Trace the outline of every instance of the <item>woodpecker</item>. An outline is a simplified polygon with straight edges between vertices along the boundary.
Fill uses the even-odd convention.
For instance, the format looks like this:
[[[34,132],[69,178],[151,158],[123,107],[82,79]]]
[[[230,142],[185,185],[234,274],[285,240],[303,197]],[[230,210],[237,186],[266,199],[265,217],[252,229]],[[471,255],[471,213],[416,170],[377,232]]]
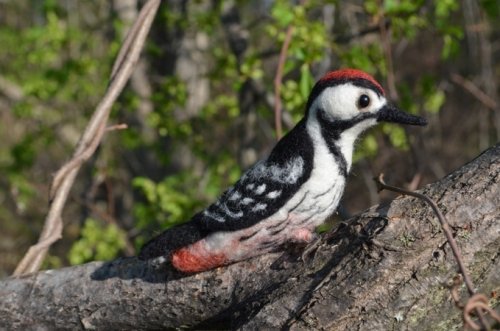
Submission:
[[[354,69],[342,69],[327,73],[313,87],[306,106],[305,115],[292,130],[279,141],[267,157],[247,170],[237,182],[220,196],[217,201],[192,217],[191,221],[167,230],[147,243],[140,252],[139,258],[143,260],[160,257],[168,258],[175,268],[185,273],[200,272],[246,259],[275,250],[288,242],[307,243],[313,241],[315,228],[335,212],[345,187],[347,176],[351,168],[354,142],[362,132],[380,122],[391,122],[410,125],[426,125],[426,119],[403,112],[387,101],[382,87],[373,77],[362,71]]]

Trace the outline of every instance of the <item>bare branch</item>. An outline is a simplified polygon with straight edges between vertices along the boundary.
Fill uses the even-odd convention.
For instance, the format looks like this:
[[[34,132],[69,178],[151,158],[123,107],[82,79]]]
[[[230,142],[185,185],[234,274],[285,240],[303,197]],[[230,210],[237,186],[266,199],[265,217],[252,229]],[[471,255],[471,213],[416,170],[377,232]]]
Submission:
[[[389,94],[390,98],[394,101],[397,101],[399,98],[398,93],[396,87],[394,70],[393,65],[392,51],[391,44],[391,39],[390,28],[386,21],[382,10],[379,20],[379,24],[380,34],[382,41],[387,67],[387,82]]]
[[[279,141],[282,135],[282,113],[281,90],[282,82],[284,66],[286,61],[288,51],[291,41],[293,35],[294,27],[293,25],[289,25],[287,29],[284,41],[280,52],[277,69],[274,80],[274,104],[275,124],[276,136]],[[298,5],[303,5],[306,0],[301,0]]]
[[[111,131],[120,130],[124,130],[128,128],[128,125],[125,123],[120,123],[122,124],[117,124],[106,127],[106,131],[108,132]]]
[[[23,96],[23,91],[21,87],[11,82],[5,78],[1,76],[0,77],[0,93],[6,96],[9,100],[14,101],[18,101],[22,99],[24,95]]]
[[[287,29],[284,41],[280,52],[277,70],[274,80],[274,86],[275,102],[274,106],[275,120],[275,124],[276,136],[279,141],[282,135],[282,112],[281,91],[283,72],[288,50],[291,40],[293,33],[294,28],[291,24]]]
[[[38,271],[50,245],[61,237],[63,225],[61,215],[70,190],[81,166],[95,151],[101,140],[106,129],[106,125],[112,106],[124,87],[130,76],[142,50],[145,39],[149,31],[161,0],[149,0],[144,6],[129,33],[118,55],[113,68],[108,89],[95,111],[78,143],[72,159],[59,170],[54,177],[49,195],[50,199],[50,206],[38,244],[31,247],[16,268],[14,276]]]
[[[468,92],[485,106],[492,110],[496,110],[498,106],[496,101],[484,92],[479,88],[471,81],[458,74],[451,74],[451,78],[453,82],[459,85]]]

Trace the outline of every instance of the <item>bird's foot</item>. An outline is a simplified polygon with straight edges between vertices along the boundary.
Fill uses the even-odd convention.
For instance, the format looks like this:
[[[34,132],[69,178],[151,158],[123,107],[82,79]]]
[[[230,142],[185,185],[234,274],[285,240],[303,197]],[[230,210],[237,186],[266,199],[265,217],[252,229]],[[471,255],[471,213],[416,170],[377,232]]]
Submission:
[[[296,246],[303,246],[303,250],[301,256],[302,261],[306,264],[310,263],[314,257],[314,254],[319,246],[321,242],[320,238],[317,234],[306,228],[301,228],[293,231],[292,241],[299,245]]]
[[[295,230],[294,230],[292,234],[292,241],[296,243],[302,244],[306,244],[306,245],[313,241],[317,236],[317,235],[310,230],[306,228],[300,228]]]
[[[301,257],[304,264],[310,264],[314,258],[315,254],[321,243],[321,238],[319,235],[315,234],[313,239],[307,245],[302,253]]]

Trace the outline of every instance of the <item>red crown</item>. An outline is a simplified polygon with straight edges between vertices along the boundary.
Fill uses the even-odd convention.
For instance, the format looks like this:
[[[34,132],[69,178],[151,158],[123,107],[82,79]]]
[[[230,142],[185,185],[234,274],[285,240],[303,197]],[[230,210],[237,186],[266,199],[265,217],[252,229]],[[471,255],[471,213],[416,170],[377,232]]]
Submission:
[[[323,83],[330,81],[341,80],[349,80],[362,79],[367,80],[373,84],[381,93],[383,95],[385,95],[384,89],[382,87],[372,76],[360,70],[356,69],[346,68],[348,69],[342,69],[335,71],[330,72],[324,75],[319,81]]]

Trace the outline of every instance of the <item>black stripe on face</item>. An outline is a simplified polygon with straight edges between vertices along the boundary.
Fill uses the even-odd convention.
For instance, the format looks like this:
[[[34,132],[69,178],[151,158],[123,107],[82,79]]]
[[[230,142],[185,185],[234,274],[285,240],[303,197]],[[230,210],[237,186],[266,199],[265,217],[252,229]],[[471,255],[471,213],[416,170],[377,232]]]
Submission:
[[[340,135],[344,129],[342,124],[339,120],[338,125],[332,126],[332,122],[328,121],[325,117],[323,110],[318,110],[317,114],[317,118],[320,124],[322,136],[323,136],[330,152],[333,155],[339,166],[339,170],[344,177],[347,177],[347,163],[343,155],[338,147],[336,143],[340,137]]]
[[[336,160],[341,172],[344,177],[347,177],[347,163],[344,157],[336,143],[340,138],[341,133],[348,129],[365,120],[371,118],[376,118],[376,115],[372,113],[361,113],[352,119],[346,120],[338,120],[340,119],[332,120],[328,119],[324,110],[318,108],[317,114],[317,118],[320,125],[322,135],[326,142],[330,152]]]
[[[383,95],[376,85],[369,81],[364,79],[353,79],[355,80],[351,80],[352,84],[358,87],[366,88],[371,90],[375,92],[377,95],[379,97]]]

